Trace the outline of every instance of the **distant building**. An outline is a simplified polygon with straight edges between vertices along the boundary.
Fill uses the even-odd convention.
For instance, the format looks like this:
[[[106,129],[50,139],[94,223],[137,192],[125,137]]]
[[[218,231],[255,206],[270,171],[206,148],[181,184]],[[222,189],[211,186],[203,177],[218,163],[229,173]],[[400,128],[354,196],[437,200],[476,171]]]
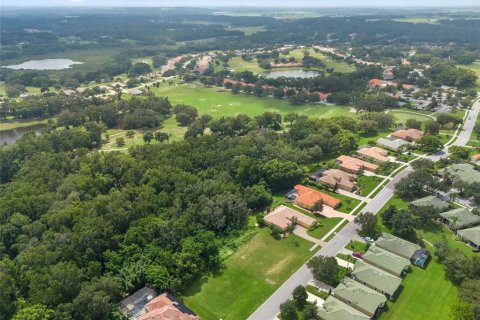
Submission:
[[[410,143],[404,140],[400,139],[394,139],[379,138],[377,141],[377,145],[378,145],[389,150],[396,152],[401,152],[405,150],[410,144]]]
[[[379,166],[375,164],[370,163],[360,159],[344,155],[342,155],[336,159],[336,161],[339,165],[342,170],[351,173],[357,174],[362,170],[366,171],[375,172],[378,170]]]
[[[131,88],[133,89],[128,89],[127,92],[128,94],[133,95],[139,95],[143,93],[142,91],[136,88]]]
[[[363,147],[357,151],[357,153],[361,158],[372,160],[381,163],[385,163],[391,161],[388,157],[388,153],[386,150],[376,147]]]
[[[383,73],[383,79],[386,80],[392,80],[396,77],[394,77],[394,73],[390,70],[384,70]]]
[[[156,291],[148,287],[144,287],[125,299],[120,304],[120,309],[124,316],[131,320],[197,320],[201,319],[192,312],[192,311],[176,300],[173,296],[168,293],[162,293],[161,295],[157,295]]]

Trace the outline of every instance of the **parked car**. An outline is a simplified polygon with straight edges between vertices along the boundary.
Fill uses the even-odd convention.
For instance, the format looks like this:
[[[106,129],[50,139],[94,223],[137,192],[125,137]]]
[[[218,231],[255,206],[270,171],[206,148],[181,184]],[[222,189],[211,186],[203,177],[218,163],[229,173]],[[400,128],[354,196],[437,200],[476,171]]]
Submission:
[[[352,256],[360,259],[363,259],[363,253],[361,252],[354,252],[353,251]]]
[[[372,243],[375,241],[373,239],[369,237],[365,237],[364,240],[368,243]]]

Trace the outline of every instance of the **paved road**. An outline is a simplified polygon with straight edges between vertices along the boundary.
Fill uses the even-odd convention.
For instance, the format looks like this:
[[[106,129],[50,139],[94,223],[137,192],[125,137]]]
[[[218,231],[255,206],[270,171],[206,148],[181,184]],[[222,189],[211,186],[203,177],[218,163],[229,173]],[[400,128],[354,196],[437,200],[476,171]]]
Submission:
[[[250,320],[274,320],[279,311],[280,304],[291,297],[291,293],[297,285],[306,285],[312,279],[312,275],[306,265],[304,265],[298,270],[247,319]],[[357,234],[358,226],[352,221],[347,225],[331,240],[314,255],[316,256],[320,255],[327,256],[334,256],[350,242]],[[371,212],[376,214],[393,195],[395,184],[413,171],[408,166],[398,174],[363,208],[362,212]],[[473,130],[474,125],[480,109],[480,101],[477,101],[473,106],[466,120],[461,132],[453,145],[463,146],[467,143]],[[437,160],[442,157],[445,157],[448,153],[448,147],[435,155],[429,156],[432,160]]]

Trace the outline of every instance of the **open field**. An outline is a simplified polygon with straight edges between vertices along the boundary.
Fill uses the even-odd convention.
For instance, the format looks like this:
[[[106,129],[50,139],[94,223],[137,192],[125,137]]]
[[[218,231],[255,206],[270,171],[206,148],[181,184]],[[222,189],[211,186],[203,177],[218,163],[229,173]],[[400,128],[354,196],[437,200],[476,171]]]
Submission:
[[[412,111],[402,110],[392,110],[388,113],[394,115],[397,120],[397,122],[402,123],[404,124],[406,120],[411,119],[415,119],[419,121],[424,122],[433,120],[433,118],[423,114]]]
[[[268,228],[258,230],[257,234],[248,242],[242,246],[231,256],[225,261],[223,269],[216,274],[212,275],[203,281],[197,281],[183,294],[182,298],[185,304],[205,320],[216,320],[220,319],[231,320],[244,320],[264,301],[294,272],[312,256],[315,251],[309,251],[313,244],[294,235],[289,235],[287,239],[277,240],[273,239]]]
[[[235,30],[239,31],[244,32],[245,36],[249,36],[256,33],[266,31],[266,30],[265,26],[251,26],[249,27],[244,27],[232,28],[229,30]]]
[[[177,104],[182,103],[191,105],[197,108],[200,114],[208,114],[214,117],[231,116],[241,113],[251,116],[258,115],[268,111],[284,114],[294,112],[312,117],[324,118],[328,118],[336,116],[350,116],[354,117],[356,113],[350,112],[350,107],[334,106],[329,106],[321,104],[314,104],[298,106],[291,105],[287,100],[278,100],[270,97],[260,98],[250,95],[241,94],[235,95],[228,91],[224,91],[220,88],[208,88],[197,82],[170,86],[165,84],[161,85],[160,88],[151,88],[151,91],[160,96],[168,97],[172,104]]]
[[[266,71],[267,71],[259,66],[255,58],[250,61],[246,61],[241,58],[241,57],[237,56],[229,60],[229,68],[234,70],[235,72],[250,71],[254,73],[262,73]]]

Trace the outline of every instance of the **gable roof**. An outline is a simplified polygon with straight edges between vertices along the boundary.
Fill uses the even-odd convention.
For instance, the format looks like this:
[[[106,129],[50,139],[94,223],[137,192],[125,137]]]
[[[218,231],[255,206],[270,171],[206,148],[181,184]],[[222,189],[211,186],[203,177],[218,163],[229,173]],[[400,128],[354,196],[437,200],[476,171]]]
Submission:
[[[309,208],[313,207],[316,202],[321,200],[324,204],[332,207],[336,207],[340,204],[341,200],[329,195],[314,189],[301,185],[296,185],[294,188],[298,194],[295,200],[296,204]]]
[[[173,296],[167,293],[163,293],[155,298],[151,301],[145,306],[147,311],[145,314],[140,316],[135,320],[199,320],[200,318],[182,304],[177,301]]]
[[[318,311],[318,316],[323,320],[362,320],[369,319],[371,318],[364,314],[359,311],[335,298],[333,296],[329,296],[325,301]]]
[[[367,252],[363,256],[363,260],[374,265],[379,268],[388,272],[392,273],[393,275],[400,276],[404,270],[410,266],[410,261],[395,254],[375,246],[371,246]]]
[[[456,229],[472,225],[479,224],[480,222],[480,216],[472,214],[468,209],[464,208],[455,208],[457,209],[450,210],[446,212],[440,213],[441,217],[449,221],[449,222],[454,229]]]
[[[317,220],[310,217],[298,211],[288,207],[281,205],[267,215],[264,219],[266,221],[277,226],[282,230],[287,228],[291,224],[293,219],[295,219],[303,225],[313,226]]]
[[[459,164],[454,164],[438,171],[440,174],[444,174],[447,172],[451,174],[454,178],[454,180],[458,180],[463,181],[467,183],[480,182],[480,171],[476,170],[476,167],[471,164],[467,163],[457,163]]]
[[[414,254],[418,250],[422,248],[418,245],[408,241],[392,235],[387,233],[383,233],[382,236],[375,241],[375,245],[383,249],[398,255],[405,258],[410,259]]]
[[[480,226],[476,226],[468,229],[465,229],[457,231],[457,234],[464,239],[473,243],[477,245],[478,246],[480,246]]]
[[[333,295],[347,301],[352,305],[355,305],[371,314],[375,314],[376,310],[383,305],[384,305],[387,299],[384,295],[348,277],[345,277],[342,281],[333,291]]]
[[[388,162],[389,160],[388,156],[388,152],[386,150],[376,147],[363,147],[357,151],[358,154],[375,160],[381,163]]]
[[[355,267],[351,274],[354,279],[358,281],[363,282],[391,296],[393,296],[401,283],[402,279],[387,272],[366,263],[361,260],[356,260]]]
[[[435,209],[442,210],[448,209],[449,205],[448,203],[433,195],[429,195],[429,196],[424,197],[410,202],[410,204],[416,207],[422,207],[431,206],[435,208]]]
[[[342,155],[335,159],[341,163],[341,167],[353,171],[365,170],[370,171],[375,171],[377,170],[379,166],[363,160],[356,158],[344,155]]]

